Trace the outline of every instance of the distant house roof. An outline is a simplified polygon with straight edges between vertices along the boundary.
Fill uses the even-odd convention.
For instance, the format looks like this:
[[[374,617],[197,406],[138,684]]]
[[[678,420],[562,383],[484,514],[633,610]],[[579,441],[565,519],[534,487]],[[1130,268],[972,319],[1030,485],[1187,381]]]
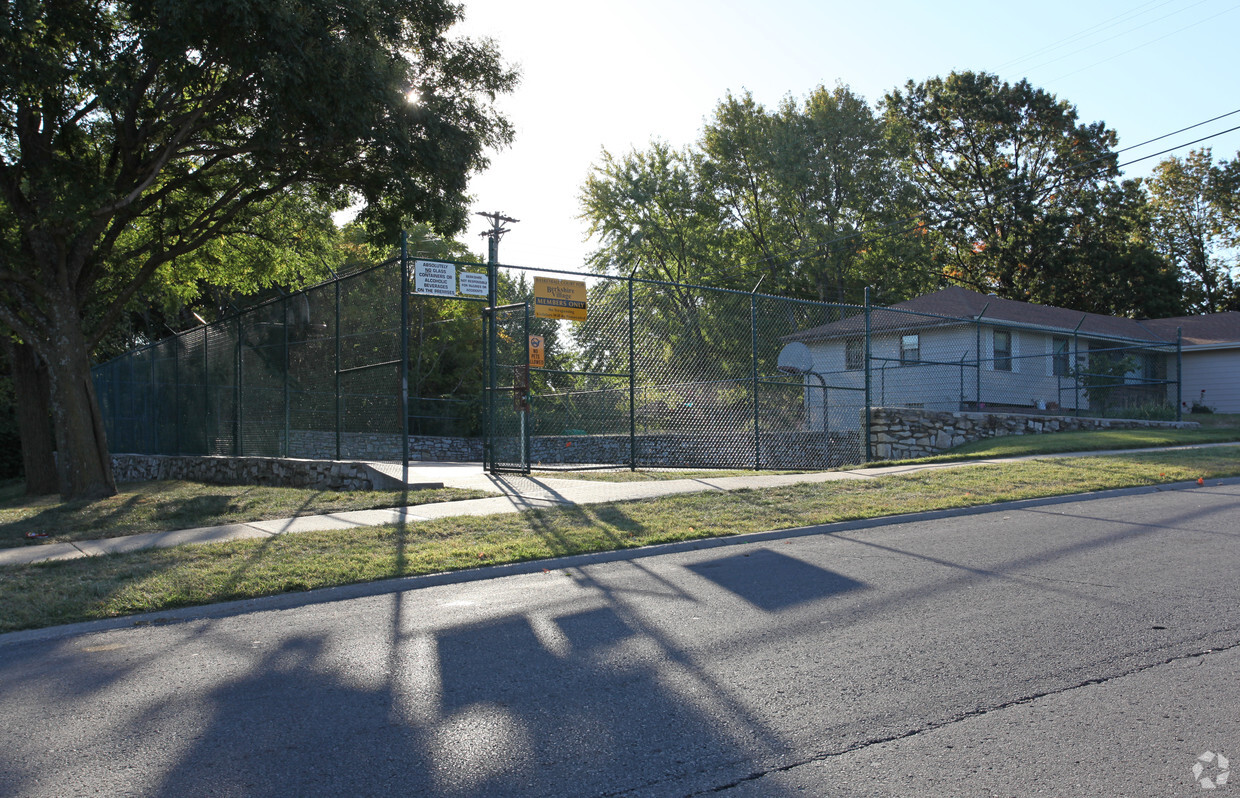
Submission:
[[[977,319],[1070,334],[1074,332],[1091,337],[1160,342],[1175,341],[1175,324],[1169,335],[1149,327],[1147,322],[1006,299],[953,286],[890,306],[894,310],[907,313],[897,313],[876,309],[871,318],[871,327],[874,332],[914,329],[958,324],[962,319],[972,321]],[[786,336],[787,341],[807,341],[831,339],[865,333],[865,318],[861,314]]]
[[[1232,345],[1240,345],[1240,311],[1231,311],[1206,315],[1170,318],[1142,321],[1143,325],[1167,340],[1175,341],[1177,328],[1182,331],[1182,342],[1184,346],[1214,347]]]

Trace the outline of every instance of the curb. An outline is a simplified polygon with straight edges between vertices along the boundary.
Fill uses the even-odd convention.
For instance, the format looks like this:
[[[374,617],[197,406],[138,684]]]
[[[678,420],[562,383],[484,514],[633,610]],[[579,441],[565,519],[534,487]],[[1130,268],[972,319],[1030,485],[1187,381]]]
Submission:
[[[1040,498],[831,523],[648,546],[631,549],[583,554],[384,580],[198,606],[0,634],[0,647],[68,638],[117,630],[232,617],[257,612],[277,611],[446,585],[463,584],[494,579],[686,552],[765,542],[773,540],[821,535],[967,516],[1163,492],[1204,489],[1195,482],[1180,482]],[[1240,476],[1211,480],[1207,487],[1240,486]]]

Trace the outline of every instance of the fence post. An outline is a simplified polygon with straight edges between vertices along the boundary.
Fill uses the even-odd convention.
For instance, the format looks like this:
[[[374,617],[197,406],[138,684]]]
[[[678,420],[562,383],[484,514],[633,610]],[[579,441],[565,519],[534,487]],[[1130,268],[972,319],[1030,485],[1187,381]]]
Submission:
[[[209,360],[209,325],[204,324],[202,328],[203,332],[203,378],[204,412],[204,426],[203,455],[213,455],[212,436],[210,430],[212,415],[212,387],[210,383]]]
[[[959,386],[960,404],[959,409],[964,411],[964,373],[965,363],[967,356],[967,352],[963,352],[961,357],[959,369]]]
[[[975,372],[975,410],[980,412],[982,403],[980,391],[981,389],[981,367],[982,359],[981,354],[982,346],[981,321],[988,309],[990,303],[988,301],[975,319],[975,361],[976,365]]]
[[[1182,391],[1182,328],[1177,326],[1176,353],[1176,418],[1177,422],[1182,421],[1182,408],[1183,404]]]
[[[146,350],[149,354],[148,409],[146,423],[148,430],[146,453],[151,454],[157,454],[161,444],[158,420],[158,400],[156,382],[156,360],[157,346],[151,345]]]
[[[975,381],[974,410],[980,412],[981,408],[980,390],[981,376],[981,331],[980,314],[975,320]]]
[[[629,275],[628,282],[628,338],[629,360],[629,421],[630,455],[630,471],[636,471],[636,436],[635,413],[635,353],[634,330],[634,291],[633,274]]]
[[[1082,373],[1080,360],[1079,337],[1079,329],[1086,317],[1084,314],[1074,329],[1073,336],[1073,352],[1072,356],[1074,380],[1074,417],[1081,417],[1081,377]]]
[[[342,420],[341,403],[341,378],[340,374],[341,356],[341,330],[340,280],[338,276],[334,282],[335,325],[334,358],[335,366],[334,373],[335,458],[338,462],[341,458],[341,424]]]
[[[399,368],[400,380],[400,404],[402,420],[401,426],[402,444],[402,478],[404,483],[408,484],[409,453],[409,431],[408,427],[409,415],[408,380],[408,256],[407,246],[408,240],[407,232],[402,230],[400,241],[400,267],[401,277],[399,285],[400,289],[400,364]]]
[[[754,470],[761,470],[760,441],[760,412],[759,401],[757,331],[756,324],[757,308],[756,295],[757,285],[751,293],[751,357],[753,392],[754,448]]]
[[[870,287],[866,286],[864,292],[865,351],[865,417],[864,421],[865,453],[866,462],[873,461],[873,456],[871,434],[872,412],[872,369],[871,365],[872,351],[872,343]]]
[[[284,295],[282,300],[283,318],[283,427],[284,434],[283,447],[283,456],[287,458],[290,454],[290,378],[289,374],[290,368],[289,337],[289,295]]]
[[[234,370],[235,379],[234,394],[235,401],[234,418],[235,433],[234,438],[234,456],[238,457],[242,456],[243,450],[242,434],[243,418],[242,400],[243,396],[242,384],[243,374],[243,358],[241,314],[237,312],[236,319],[236,338]]]
[[[525,383],[526,396],[524,405],[519,415],[521,430],[522,464],[527,474],[530,470],[532,457],[531,441],[532,437],[532,416],[530,408],[533,400],[533,381],[530,373],[529,350],[529,338],[531,303],[528,299],[524,304],[524,323],[521,341],[524,345],[521,347],[524,351]]]
[[[181,455],[180,411],[180,392],[179,357],[179,334],[174,334],[172,341],[173,345],[174,380],[174,451],[177,456]]]

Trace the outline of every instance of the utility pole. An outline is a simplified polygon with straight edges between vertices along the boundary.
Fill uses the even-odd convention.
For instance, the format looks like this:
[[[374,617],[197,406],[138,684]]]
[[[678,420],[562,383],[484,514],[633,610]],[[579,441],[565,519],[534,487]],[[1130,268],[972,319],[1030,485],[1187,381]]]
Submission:
[[[504,223],[515,223],[520,220],[505,216],[499,212],[478,212],[474,214],[491,220],[491,229],[483,232],[480,236],[488,239],[488,258],[487,262],[488,284],[487,308],[483,311],[483,319],[485,344],[483,352],[484,398],[484,438],[483,457],[485,470],[493,471],[495,463],[493,440],[494,435],[495,393],[498,375],[496,366],[497,348],[497,321],[495,317],[498,295],[499,240],[508,230]]]
[[[488,265],[495,265],[499,263],[498,253],[500,238],[510,230],[502,225],[506,223],[516,223],[520,220],[505,216],[499,212],[488,213],[484,212],[476,212],[475,215],[491,220],[492,228],[483,232],[479,236],[488,239]]]

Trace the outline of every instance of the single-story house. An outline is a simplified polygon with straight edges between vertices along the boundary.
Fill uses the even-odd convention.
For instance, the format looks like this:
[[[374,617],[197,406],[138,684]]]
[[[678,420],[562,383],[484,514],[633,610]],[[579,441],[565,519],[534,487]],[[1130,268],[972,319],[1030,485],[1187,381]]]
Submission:
[[[1240,413],[1240,311],[1230,311],[1223,313],[1142,321],[1142,325],[1169,340],[1175,341],[1177,328],[1180,332],[1182,351],[1182,399],[1185,411],[1191,410],[1194,405],[1218,412]]]
[[[1204,388],[1206,403],[1219,412],[1240,412],[1240,312],[1201,317],[1141,321],[1010,300],[954,286],[885,308],[873,308],[869,316],[871,397],[873,406],[900,406],[938,410],[1015,409],[1100,413],[1108,405],[1175,404],[1176,329],[1183,329],[1183,403],[1187,411]],[[804,347],[807,418],[825,420],[853,412],[865,382],[866,318],[861,313],[785,337],[786,348],[799,343]]]

